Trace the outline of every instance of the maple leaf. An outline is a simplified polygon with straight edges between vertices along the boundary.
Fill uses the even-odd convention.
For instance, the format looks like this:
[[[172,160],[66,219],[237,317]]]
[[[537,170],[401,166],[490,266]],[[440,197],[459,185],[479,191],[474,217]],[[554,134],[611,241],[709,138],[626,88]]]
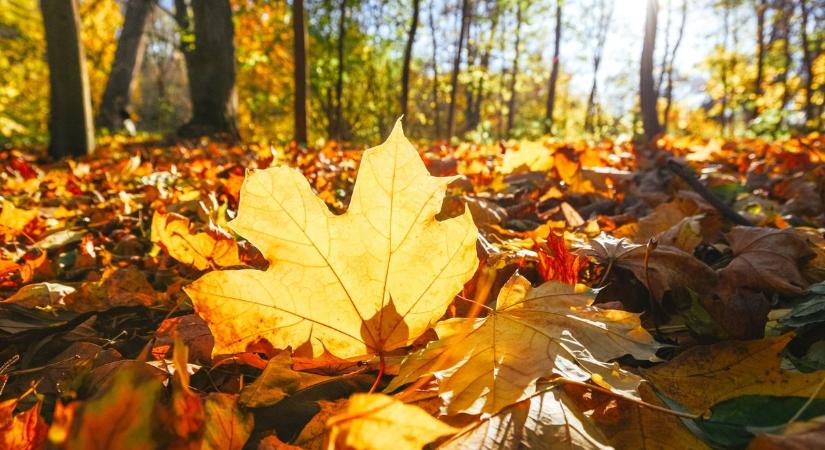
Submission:
[[[537,449],[565,448],[588,449],[611,449],[602,433],[595,427],[590,419],[581,412],[562,389],[555,387],[541,390],[523,401],[507,407],[493,415],[467,426],[440,447],[445,450],[472,449],[518,449],[522,448]]]
[[[440,437],[456,433],[456,429],[434,418],[417,406],[409,405],[384,394],[355,394],[350,398],[346,409],[340,414],[329,419],[326,425],[330,428],[329,437],[329,448],[343,449],[376,450],[391,448],[401,450],[419,450],[425,445]]]
[[[452,319],[439,323],[435,329],[440,339],[403,361],[399,374],[388,387],[387,392],[428,374],[436,377],[440,394],[446,403],[445,413],[492,414],[535,393],[537,379],[556,374],[572,379],[585,380],[592,378],[621,392],[632,393],[641,380],[606,361],[629,354],[639,359],[653,360],[659,344],[640,326],[638,315],[624,311],[600,309],[592,305],[592,296],[564,283],[550,282],[533,289],[525,278],[515,274],[500,291],[495,311],[483,319]],[[468,325],[473,328],[468,334],[460,332]]]
[[[649,289],[654,298],[661,300],[665,292],[676,287],[685,287],[701,294],[708,294],[719,280],[716,272],[697,258],[677,248],[665,245],[659,245],[647,254],[647,246],[629,243],[625,238],[618,239],[603,233],[582,247],[582,253],[597,259],[609,268],[613,266],[620,267],[631,271],[637,279]]]
[[[566,247],[564,238],[550,231],[547,237],[546,246],[538,246],[539,272],[545,281],[557,280],[569,284],[576,284],[578,281],[578,273],[585,263],[585,259],[571,253]]]
[[[207,232],[191,233],[190,228],[190,222],[188,218],[174,213],[156,213],[153,217],[151,228],[151,241],[162,245],[173,258],[185,264],[191,265],[200,270],[204,270],[215,267],[223,267],[241,265],[238,252],[238,246],[232,236],[210,222]]]
[[[267,270],[212,271],[185,288],[198,314],[207,322],[216,340],[213,354],[242,353],[249,344],[264,340],[278,348],[292,347],[319,357],[325,350],[341,358],[382,353],[411,344],[442,315],[455,295],[473,274],[478,262],[474,245],[478,234],[469,212],[447,220],[437,221],[447,184],[453,179],[430,176],[414,147],[405,139],[399,121],[384,144],[365,151],[347,213],[335,216],[315,194],[299,172],[281,166],[251,173],[243,184],[237,217],[228,226],[254,244],[270,263]]]

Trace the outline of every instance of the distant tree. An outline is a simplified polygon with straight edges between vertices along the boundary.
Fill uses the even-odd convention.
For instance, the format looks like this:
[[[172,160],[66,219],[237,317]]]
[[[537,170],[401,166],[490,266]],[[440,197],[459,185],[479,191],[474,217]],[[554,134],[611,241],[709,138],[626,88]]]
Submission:
[[[412,56],[412,52],[419,20],[420,4],[420,0],[412,0],[413,6],[413,10],[410,28],[408,33],[403,62],[402,75],[401,109],[401,114],[406,116],[408,108],[408,104],[410,72],[410,68]]]
[[[100,104],[96,126],[114,131],[120,129],[123,123],[122,113],[128,108],[130,101],[130,90],[134,76],[141,64],[144,52],[147,20],[154,5],[154,0],[129,0],[126,5],[126,11],[123,26],[118,39],[117,47],[108,80]]]
[[[451,138],[454,134],[455,128],[455,115],[458,86],[458,80],[463,50],[470,19],[470,9],[472,0],[462,0],[461,5],[461,25],[453,63],[450,84],[450,99],[448,107],[447,132],[447,138]]]
[[[239,137],[236,120],[235,69],[234,27],[232,19],[232,12],[229,0],[192,0],[190,4],[192,13],[191,18],[185,0],[176,0],[176,19],[182,31],[181,48],[185,58],[192,108],[192,118],[178,131],[183,135],[196,136],[217,133],[223,133],[234,139]]]
[[[653,58],[656,35],[656,27],[658,11],[658,5],[657,0],[648,0],[646,11],[646,21],[643,46],[640,67],[640,104],[645,138],[649,142],[662,131],[657,112],[657,98],[654,81],[653,72]]]
[[[751,119],[757,117],[761,111],[759,105],[759,98],[764,94],[763,85],[765,62],[766,47],[765,42],[765,18],[768,7],[767,0],[757,0],[755,9],[757,20],[756,34],[757,42],[757,49],[756,76],[754,82],[754,100],[751,109]]]
[[[806,125],[812,125],[815,119],[815,115],[813,99],[814,91],[813,84],[814,80],[813,61],[813,53],[811,48],[811,44],[808,32],[809,12],[809,8],[807,0],[800,0],[799,4],[801,12],[800,35],[803,55],[802,62],[804,74],[805,101],[804,106]]]
[[[343,87],[345,67],[345,54],[344,54],[346,39],[347,0],[340,0],[339,7],[337,47],[337,75],[335,89],[335,113],[333,126],[329,133],[339,141],[343,139]]]
[[[592,30],[588,30],[592,33],[594,47],[592,60],[593,68],[593,78],[590,92],[588,96],[584,124],[585,131],[590,132],[594,131],[595,126],[594,122],[596,118],[596,100],[598,81],[598,76],[601,64],[604,48],[612,17],[613,9],[613,2],[609,0],[598,0],[596,7],[597,13],[595,26]]]
[[[434,137],[441,137],[441,127],[439,101],[438,93],[439,89],[438,54],[438,49],[437,45],[432,45],[431,54],[432,59],[431,63],[433,72],[432,93],[431,92],[434,120]],[[431,36],[436,36],[436,24],[433,11],[436,0],[432,0],[430,3],[428,13],[429,13],[428,20],[430,28]]]
[[[552,68],[548,84],[548,93],[546,105],[545,130],[548,134],[552,132],[553,120],[556,98],[556,92],[558,80],[560,59],[560,45],[562,34],[562,14],[563,0],[556,0],[556,11],[554,35],[555,35]]]
[[[300,144],[304,145],[308,142],[307,122],[307,31],[303,0],[293,0],[292,5],[293,38],[294,46],[294,84],[295,88],[294,105],[294,140]]]
[[[56,158],[68,156],[80,156],[90,153],[94,150],[94,129],[88,79],[84,51],[80,35],[80,25],[77,0],[40,0],[40,6],[44,24],[50,80],[49,154]]]
[[[507,127],[506,132],[508,137],[510,137],[514,123],[516,110],[516,83],[519,73],[519,67],[521,36],[523,6],[521,0],[516,2],[516,17],[515,40],[514,46],[513,59],[509,89],[510,96],[508,102],[508,106]]]
[[[680,11],[681,19],[675,42],[671,48],[669,44],[669,39],[666,39],[662,66],[658,86],[656,90],[658,96],[665,96],[665,108],[662,117],[662,128],[665,132],[668,127],[670,113],[673,101],[673,82],[674,64],[677,52],[683,39],[687,18],[687,10],[688,0],[682,0],[681,13]],[[673,11],[668,10],[668,22]],[[664,82],[664,92],[662,92],[662,85]]]

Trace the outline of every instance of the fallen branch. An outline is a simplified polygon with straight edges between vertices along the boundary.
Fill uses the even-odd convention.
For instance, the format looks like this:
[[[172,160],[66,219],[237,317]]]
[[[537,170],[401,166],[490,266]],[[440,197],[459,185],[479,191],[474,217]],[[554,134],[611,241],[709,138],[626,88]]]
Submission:
[[[738,213],[720,199],[711,191],[705,186],[701,182],[691,170],[671,158],[667,163],[667,168],[686,182],[696,192],[718,210],[728,220],[738,225],[750,226],[754,225],[750,221]]]

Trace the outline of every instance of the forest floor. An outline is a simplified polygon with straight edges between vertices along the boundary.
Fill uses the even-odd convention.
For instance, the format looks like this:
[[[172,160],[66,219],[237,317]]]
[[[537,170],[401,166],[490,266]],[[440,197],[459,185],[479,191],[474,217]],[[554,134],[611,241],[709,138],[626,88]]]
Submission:
[[[416,448],[434,442],[447,448],[516,447],[647,448],[788,448],[825,442],[825,148],[825,137],[815,135],[779,141],[662,138],[656,150],[625,143],[558,142],[434,145],[417,150],[430,175],[455,178],[436,185],[425,201],[395,185],[397,175],[419,189],[429,189],[431,177],[415,172],[418,162],[400,159],[392,146],[373,154],[358,203],[364,217],[398,204],[425,211],[444,189],[446,199],[430,217],[411,216],[414,264],[386,269],[398,305],[403,291],[423,284],[454,283],[441,273],[453,266],[462,283],[422,322],[379,297],[378,322],[343,323],[350,315],[291,277],[317,279],[309,258],[286,238],[271,242],[258,234],[289,232],[278,214],[302,210],[306,240],[317,232],[348,240],[346,231],[316,231],[310,190],[270,193],[280,207],[253,202],[259,182],[243,181],[250,168],[277,191],[287,175],[263,170],[274,165],[297,168],[316,194],[336,215],[347,211],[364,149],[338,149],[334,143],[313,150],[206,142],[159,146],[112,140],[89,157],[56,162],[40,161],[22,149],[0,151],[0,448],[296,448],[321,448],[328,441],[342,448]],[[212,299],[250,273],[276,274],[282,290],[251,293],[266,308],[283,311],[282,296],[299,303],[289,317],[317,317],[318,328],[303,332],[304,344],[289,332],[255,329],[257,322],[289,328],[295,324],[272,312],[238,307],[231,298]],[[465,256],[437,274],[428,274],[443,245]],[[324,333],[322,329],[355,329],[354,343]],[[352,268],[371,264],[370,255],[341,255]],[[368,235],[359,234],[350,247],[371,249]],[[289,262],[291,251],[307,265],[306,274]],[[399,339],[383,319],[410,330]],[[364,221],[352,216],[347,223],[355,236]],[[240,345],[235,333],[242,329],[253,334]],[[335,273],[333,256],[318,250]],[[430,287],[418,296],[430,302]],[[386,241],[394,246],[392,223]]]

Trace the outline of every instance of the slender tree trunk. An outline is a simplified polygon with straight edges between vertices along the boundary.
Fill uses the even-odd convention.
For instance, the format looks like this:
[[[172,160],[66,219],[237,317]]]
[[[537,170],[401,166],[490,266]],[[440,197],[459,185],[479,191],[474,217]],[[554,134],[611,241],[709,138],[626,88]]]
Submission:
[[[666,7],[667,14],[664,31],[664,46],[661,59],[659,76],[658,76],[655,89],[657,96],[661,96],[663,92],[662,91],[663,83],[664,83],[667,71],[670,42],[671,23],[672,15],[671,0],[667,0]]]
[[[49,129],[50,134],[49,153],[52,157],[81,156],[92,152],[95,145],[91,101],[83,47],[80,35],[80,25],[78,13],[78,6],[75,0],[40,0],[40,6],[44,23],[50,84],[50,106]]]
[[[100,104],[97,122],[97,126],[114,131],[118,130],[122,127],[124,114],[130,102],[130,89],[134,75],[140,67],[144,52],[147,20],[155,3],[151,0],[129,0],[127,3],[123,27],[120,33],[112,67],[109,76]]]
[[[437,45],[432,45],[432,64],[433,72],[432,95],[432,102],[434,113],[434,136],[437,138],[441,136],[441,130],[440,113],[438,92],[439,86],[439,77],[437,55]],[[436,36],[436,28],[433,11],[434,1],[431,1],[429,7],[429,23],[431,32],[431,36]]]
[[[293,42],[294,60],[294,83],[295,87],[294,106],[294,135],[293,139],[300,145],[304,145],[308,142],[307,119],[307,91],[307,31],[303,0],[293,0],[292,7]]]
[[[549,134],[552,133],[553,118],[556,96],[557,81],[559,73],[560,53],[560,44],[562,33],[562,12],[563,0],[557,0],[556,7],[555,39],[551,74],[549,79],[547,103],[546,104],[546,109],[545,132]]]
[[[520,47],[521,41],[522,13],[522,2],[517,0],[516,22],[514,55],[509,89],[510,93],[510,97],[508,103],[507,132],[507,136],[510,138],[515,119],[516,107],[516,85],[519,72]]]
[[[346,32],[346,24],[347,0],[340,0],[339,9],[338,37],[337,48],[337,56],[338,60],[337,75],[335,95],[336,99],[335,110],[335,123],[333,132],[333,136],[340,142],[343,138],[343,80],[345,68],[344,56]]]
[[[613,6],[608,6],[606,0],[599,3],[599,16],[596,28],[596,39],[593,60],[593,81],[587,103],[585,114],[584,129],[589,132],[594,132],[594,120],[596,120],[596,104],[595,106],[599,69],[604,47],[612,15]]]
[[[456,101],[458,86],[458,77],[460,68],[462,52],[469,23],[469,12],[471,0],[462,0],[461,17],[461,27],[452,69],[450,85],[451,86],[450,99],[448,110],[447,138],[453,137],[455,126],[455,117]]]
[[[236,120],[237,100],[235,90],[235,64],[234,31],[231,8],[229,0],[192,0],[191,4],[194,41],[194,45],[185,41],[181,43],[186,63],[192,107],[192,119],[178,131],[185,136],[197,136],[217,133],[226,135],[233,140],[239,137]],[[177,0],[176,16],[181,27],[187,29],[189,22],[184,2]]]
[[[803,55],[803,66],[805,73],[805,106],[804,104],[806,124],[812,124],[815,117],[814,105],[812,100],[813,94],[813,81],[814,77],[813,68],[813,60],[807,27],[808,26],[809,14],[807,0],[800,0],[801,17],[800,30]]]
[[[756,77],[754,83],[754,104],[751,109],[751,120],[755,118],[761,113],[761,109],[758,105],[758,101],[763,94],[763,88],[765,49],[765,17],[767,9],[767,0],[760,0],[756,6],[757,24],[757,68]]]
[[[469,112],[467,119],[467,129],[473,130],[480,124],[482,106],[486,93],[486,83],[488,75],[493,43],[497,32],[500,12],[500,2],[494,2],[494,6],[492,10],[487,9],[491,22],[489,32],[486,38],[480,62],[480,70],[481,74],[478,78],[475,87],[475,100]]]
[[[782,92],[780,109],[784,110],[789,100],[790,96],[789,78],[792,61],[792,57],[790,49],[790,24],[793,13],[793,8],[787,0],[781,1],[781,33],[783,44],[783,69],[779,77],[782,84]],[[777,125],[778,129],[786,122],[783,116]]]
[[[657,0],[648,0],[647,5],[645,30],[643,47],[640,68],[640,103],[645,137],[648,142],[652,141],[662,130],[658,120],[657,105],[657,98],[655,90],[653,75],[653,57],[655,45],[657,17],[658,11]]]
[[[686,24],[687,14],[687,8],[688,0],[682,0],[681,16],[682,15],[678,34],[670,56],[667,73],[666,89],[665,94],[666,104],[663,117],[663,131],[667,131],[669,122],[669,117],[672,105],[673,97],[673,72],[676,55],[682,41]]]
[[[409,81],[410,77],[410,69],[412,54],[419,18],[420,0],[413,0],[413,15],[404,54],[402,76],[401,109],[402,116],[406,116],[408,109]]]

